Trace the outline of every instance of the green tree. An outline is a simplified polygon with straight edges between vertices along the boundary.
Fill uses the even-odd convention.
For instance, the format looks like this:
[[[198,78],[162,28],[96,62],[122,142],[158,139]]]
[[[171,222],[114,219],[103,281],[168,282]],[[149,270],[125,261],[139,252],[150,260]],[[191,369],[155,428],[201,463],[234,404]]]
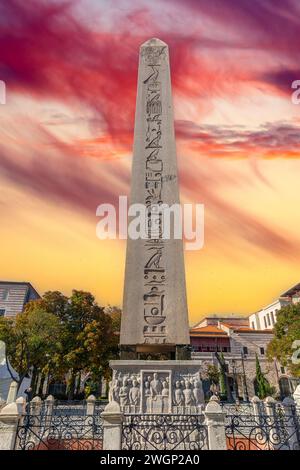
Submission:
[[[74,393],[79,391],[75,389],[76,378],[80,377],[81,371],[90,371],[94,382],[99,381],[102,376],[109,378],[110,371],[108,363],[110,359],[118,358],[118,337],[115,330],[119,329],[118,325],[114,325],[114,318],[95,302],[95,298],[88,292],[73,290],[69,299],[59,292],[48,292],[43,296],[42,303],[43,307],[58,317],[63,327],[62,332],[62,350],[60,355],[56,356],[56,363],[53,368],[52,375],[58,378],[66,374],[68,375],[68,397],[72,398]],[[77,386],[81,382],[77,380]]]
[[[267,398],[265,397],[270,396],[274,393],[274,388],[272,387],[271,386],[265,376],[262,372],[261,368],[257,354],[256,355],[256,367],[255,389],[256,395],[261,399]]]
[[[19,388],[24,378],[31,372],[33,374],[32,381],[34,382],[38,372],[43,371],[51,360],[60,352],[61,346],[60,338],[61,332],[61,326],[57,317],[43,309],[40,302],[32,301],[25,308],[24,312],[17,315],[15,320],[8,319],[4,317],[0,317],[0,339],[5,342],[7,359],[18,374],[15,378],[9,367],[9,371],[13,379],[17,381]]]
[[[300,365],[291,360],[294,352],[296,352],[292,349],[292,345],[295,340],[300,340],[300,304],[292,304],[284,307],[277,312],[277,321],[274,327],[274,337],[267,347],[267,355],[270,360],[276,358],[281,364],[289,369],[292,375],[296,377],[300,377]]]
[[[79,392],[80,380],[80,374],[87,371],[91,373],[91,380],[95,385],[102,377],[109,379],[110,375],[109,360],[118,358],[118,348],[121,311],[116,307],[109,307],[108,313],[95,302],[95,298],[88,292],[73,290],[71,296],[67,297],[58,291],[46,292],[42,298],[28,303],[23,313],[18,315],[15,322],[4,318],[0,318],[0,338],[7,344],[7,353],[11,363],[19,375],[19,383],[31,370],[33,374],[32,387],[36,391],[37,376],[42,376],[41,385],[46,375],[50,374],[53,379],[61,380],[67,377],[68,398],[72,398],[74,394]]]
[[[226,366],[225,359],[223,353],[221,353],[220,356],[220,376],[219,380],[220,390],[220,396],[222,400],[226,400],[227,398],[227,383],[226,370]]]
[[[112,306],[108,305],[105,309],[105,313],[109,315],[111,319],[112,323],[112,327],[113,329],[116,334],[120,333],[121,325],[121,319],[122,311],[120,307],[116,306]]]
[[[220,377],[220,373],[219,369],[216,365],[212,364],[208,364],[206,371],[206,375],[209,380],[211,384],[218,385],[219,383]]]

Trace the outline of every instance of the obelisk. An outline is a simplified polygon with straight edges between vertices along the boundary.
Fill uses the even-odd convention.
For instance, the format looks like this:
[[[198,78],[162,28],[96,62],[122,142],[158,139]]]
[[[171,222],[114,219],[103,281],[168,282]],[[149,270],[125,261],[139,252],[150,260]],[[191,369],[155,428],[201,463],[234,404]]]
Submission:
[[[124,291],[123,308],[120,339],[121,359],[137,359],[147,354],[155,358],[156,354],[164,354],[170,359],[187,359],[189,355],[189,333],[184,264],[182,239],[176,239],[171,231],[170,239],[165,239],[161,236],[162,232],[158,219],[157,236],[152,230],[151,237],[144,239],[127,239],[127,246]],[[144,204],[148,212],[154,206],[179,204],[179,194],[171,84],[168,45],[156,38],[147,41],[140,48],[134,138],[130,204]]]

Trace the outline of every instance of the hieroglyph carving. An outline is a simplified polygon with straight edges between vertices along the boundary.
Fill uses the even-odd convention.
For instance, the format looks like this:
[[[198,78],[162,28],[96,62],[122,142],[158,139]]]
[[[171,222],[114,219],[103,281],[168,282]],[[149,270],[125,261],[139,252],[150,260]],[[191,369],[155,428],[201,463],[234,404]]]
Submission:
[[[145,200],[147,223],[147,240],[145,241],[146,259],[144,266],[144,287],[143,300],[145,325],[143,329],[144,343],[162,344],[166,342],[167,335],[164,310],[165,306],[165,287],[167,279],[164,241],[162,237],[162,212],[158,209],[163,203],[163,183],[168,175],[164,175],[162,132],[162,83],[160,79],[161,66],[166,54],[166,46],[147,46],[142,51],[142,59],[146,66],[146,76],[143,83],[146,88],[145,101],[146,132],[144,145],[145,153]]]

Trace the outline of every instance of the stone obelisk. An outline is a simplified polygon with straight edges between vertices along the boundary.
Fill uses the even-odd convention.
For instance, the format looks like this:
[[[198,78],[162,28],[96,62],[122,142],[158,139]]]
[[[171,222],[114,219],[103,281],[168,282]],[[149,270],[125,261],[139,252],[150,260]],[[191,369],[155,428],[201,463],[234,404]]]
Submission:
[[[147,355],[164,354],[170,359],[187,359],[189,355],[189,333],[184,264],[182,239],[176,239],[172,233],[168,240],[161,237],[162,230],[158,214],[155,227],[151,226],[151,237],[143,239],[132,239],[128,236],[127,245],[123,307],[120,342],[121,352],[121,359],[137,359]],[[136,106],[130,204],[143,204],[149,212],[154,206],[179,204],[179,194],[170,71],[168,45],[158,39],[150,39],[141,46],[139,57],[138,84]],[[149,219],[147,227],[154,221]]]

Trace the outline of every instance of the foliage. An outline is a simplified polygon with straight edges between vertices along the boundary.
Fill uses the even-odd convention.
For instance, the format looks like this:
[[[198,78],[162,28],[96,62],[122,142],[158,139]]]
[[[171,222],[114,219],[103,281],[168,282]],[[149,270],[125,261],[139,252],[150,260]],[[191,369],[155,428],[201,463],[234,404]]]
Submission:
[[[227,396],[226,378],[225,361],[223,353],[220,354],[221,371],[220,369],[219,379],[220,391],[220,395],[222,400],[226,400]]]
[[[21,381],[31,370],[33,374],[32,384],[35,393],[39,391],[35,388],[37,374],[42,373],[42,379],[50,372],[52,379],[61,380],[67,376],[68,397],[72,399],[75,388],[79,389],[81,371],[90,371],[92,382],[99,382],[101,376],[110,379],[109,360],[118,357],[118,333],[120,326],[120,309],[111,306],[109,313],[105,313],[105,309],[97,305],[92,294],[83,291],[73,290],[71,296],[67,297],[58,291],[46,292],[42,298],[28,303],[23,313],[18,315],[15,322],[4,318],[0,318],[0,338],[6,343],[8,356],[11,363],[20,376]]]
[[[288,367],[292,375],[296,377],[300,377],[300,364],[292,363],[292,357],[295,350],[292,349],[292,345],[295,340],[300,340],[300,304],[293,304],[282,307],[277,314],[277,321],[274,327],[274,337],[267,347],[267,355],[270,360],[275,358],[284,366]]]
[[[274,394],[274,387],[271,386],[265,376],[262,372],[261,368],[257,354],[256,355],[256,372],[255,385],[256,391],[255,389],[257,396],[261,399],[263,399]]]
[[[122,312],[121,308],[116,306],[112,306],[108,305],[105,309],[105,313],[109,315],[111,319],[112,323],[112,327],[115,333],[119,333],[121,328],[121,316]]]
[[[208,364],[206,371],[206,375],[209,380],[211,384],[213,384],[217,385],[219,382],[220,377],[220,373],[219,369],[216,365],[212,364]]]
[[[61,353],[58,357],[52,373],[60,377],[69,371],[68,388],[68,395],[72,399],[74,388],[75,380],[80,371],[87,370],[91,372],[92,379],[98,382],[101,376],[108,378],[110,373],[109,366],[109,360],[118,357],[118,339],[113,328],[113,321],[109,314],[105,313],[104,308],[98,306],[92,294],[82,291],[73,290],[70,298],[65,297],[59,292],[48,292],[43,296],[42,303],[45,309],[57,315],[63,327],[62,342],[63,347]]]
[[[24,377],[28,376],[29,372],[35,370],[46,371],[48,364],[61,351],[61,343],[60,338],[62,329],[58,317],[44,310],[39,301],[34,301],[27,304],[23,313],[17,315],[15,321],[2,317],[0,319],[0,339],[6,343],[6,354],[9,361],[12,366],[18,374],[19,378],[11,376],[20,385]],[[12,376],[12,371],[9,370]]]

